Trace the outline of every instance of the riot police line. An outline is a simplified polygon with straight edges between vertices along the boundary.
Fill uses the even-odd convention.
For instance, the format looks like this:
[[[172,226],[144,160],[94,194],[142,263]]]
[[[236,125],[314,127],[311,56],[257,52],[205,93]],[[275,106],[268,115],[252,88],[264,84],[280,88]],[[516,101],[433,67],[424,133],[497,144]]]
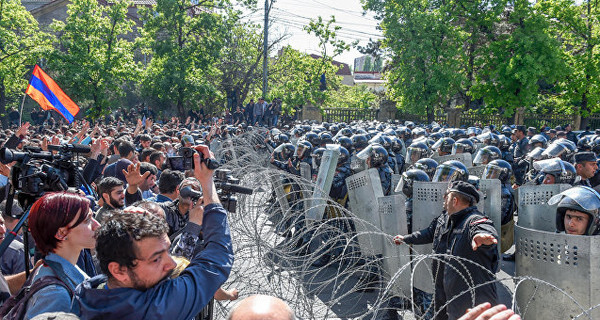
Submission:
[[[436,125],[418,126],[411,122],[397,123],[356,122],[351,124],[303,123],[290,128],[269,130],[265,143],[272,147],[271,163],[278,168],[300,177],[302,187],[294,186],[298,180],[272,178],[276,202],[283,211],[293,211],[296,204],[303,202],[304,217],[292,223],[288,221],[284,232],[292,232],[326,223],[331,217],[332,207],[337,209],[339,215],[353,215],[340,231],[350,234],[349,238],[366,264],[375,265],[378,273],[387,280],[387,287],[392,294],[414,299],[420,295],[420,314],[425,317],[440,316],[440,311],[431,305],[434,281],[430,262],[441,257],[423,258],[433,250],[431,244],[395,246],[390,238],[397,234],[406,234],[427,228],[442,212],[449,185],[456,181],[470,182],[480,193],[477,209],[491,220],[497,235],[497,259],[515,244],[516,276],[515,310],[526,319],[599,318],[597,312],[599,283],[593,268],[597,267],[598,237],[574,235],[566,223],[574,210],[589,218],[583,235],[597,235],[600,195],[592,188],[600,183],[596,160],[600,145],[600,132],[582,134],[577,143],[567,139],[563,131],[550,138],[543,134],[531,134],[532,128],[506,126],[497,131],[495,127],[445,128]],[[309,239],[315,232],[303,232],[304,240],[311,243],[304,250],[321,250],[316,266],[327,264],[328,250],[318,249],[329,239]],[[596,169],[590,174],[578,169],[589,164]],[[295,192],[295,202],[290,199],[290,191],[295,188],[303,192]]]

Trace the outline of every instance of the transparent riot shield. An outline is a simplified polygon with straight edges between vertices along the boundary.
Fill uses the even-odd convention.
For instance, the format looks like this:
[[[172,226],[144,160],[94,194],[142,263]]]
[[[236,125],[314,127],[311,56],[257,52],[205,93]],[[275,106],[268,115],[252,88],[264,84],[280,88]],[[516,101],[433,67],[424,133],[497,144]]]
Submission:
[[[218,139],[213,139],[210,143],[209,147],[211,151],[215,154],[216,154],[220,151],[222,147],[222,143],[220,139],[216,138]]]
[[[350,209],[359,220],[355,222],[358,235],[358,242],[363,255],[372,256],[379,254],[383,254],[383,237],[379,234],[374,234],[373,231],[380,232],[381,229],[378,208],[378,198],[383,196],[383,192],[379,175],[376,167],[368,170],[360,172],[347,178],[346,183],[348,190],[348,204]]]
[[[432,158],[440,164],[444,163],[444,162],[452,160],[456,160],[462,163],[468,168],[472,167],[472,155],[469,153],[462,153],[458,154],[441,156],[433,156]]]
[[[392,186],[392,190],[391,194],[393,195],[398,194],[402,194],[402,190],[396,191],[396,187],[397,187],[399,183],[401,178],[401,174],[392,174],[391,184]]]
[[[353,155],[350,160],[350,167],[352,171],[357,173],[360,172],[361,172],[367,169],[367,165],[365,160],[360,159],[354,155]]]
[[[289,210],[289,204],[286,193],[284,189],[284,183],[285,179],[283,179],[283,175],[277,173],[275,174],[271,174],[270,177],[271,183],[276,195],[279,204],[281,208],[283,214],[286,215]]]
[[[378,209],[382,231],[389,236],[383,241],[383,251],[384,257],[382,265],[387,280],[393,293],[398,296],[405,296],[410,297],[412,292],[410,281],[411,271],[410,264],[409,247],[405,245],[397,246],[391,240],[394,235],[403,235],[408,233],[406,211],[405,204],[406,198],[403,194],[399,195],[386,196],[378,198]],[[407,267],[400,274],[396,275],[403,267]],[[392,279],[394,283],[389,283]]]
[[[300,174],[303,179],[302,184],[302,194],[304,199],[308,199],[312,193],[312,187],[310,183],[312,178],[312,172],[311,167],[308,163],[302,162],[300,164]]]
[[[531,277],[518,282],[515,289],[517,313],[526,320],[559,319],[600,319],[600,268],[600,236],[580,236],[535,230],[517,225],[515,229],[516,259],[516,275],[520,277]]]
[[[498,242],[497,246],[499,250],[501,247],[500,241],[501,239],[501,219],[502,209],[501,207],[502,203],[501,184],[500,180],[496,179],[481,179],[479,183],[480,191],[484,197],[481,197],[480,203],[483,203],[483,208],[482,212],[493,221],[493,223],[498,235]]]
[[[566,184],[554,185],[526,185],[518,188],[518,219],[517,224],[522,227],[551,232],[556,231],[555,213],[557,205],[552,206],[547,204],[547,201],[553,196],[572,187]]]
[[[332,149],[330,150],[326,150],[323,154],[312,197],[310,201],[310,206],[305,215],[307,220],[321,220],[323,216],[326,205],[326,200],[329,196],[338,158],[340,154],[339,148],[336,150]]]
[[[300,174],[302,178],[308,181],[311,181],[312,177],[312,172],[311,167],[308,163],[304,162],[301,162],[300,165]]]
[[[441,214],[443,209],[444,195],[448,186],[448,182],[427,182],[415,181],[413,185],[413,215],[412,220],[413,232],[427,228],[435,218]],[[433,277],[431,273],[431,260],[426,260],[413,267],[414,277],[414,285],[416,288],[429,293],[433,293],[434,287]],[[432,244],[426,244],[424,245],[413,245],[414,251],[420,254],[428,254],[432,253]]]
[[[472,175],[482,178],[483,173],[486,167],[486,165],[482,165],[480,166],[468,167],[469,174]]]

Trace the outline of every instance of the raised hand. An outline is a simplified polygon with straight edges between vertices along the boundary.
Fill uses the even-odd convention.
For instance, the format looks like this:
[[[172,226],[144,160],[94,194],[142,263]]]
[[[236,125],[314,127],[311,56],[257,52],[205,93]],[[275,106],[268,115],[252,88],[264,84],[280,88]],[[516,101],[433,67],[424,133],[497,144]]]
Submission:
[[[473,238],[471,245],[472,244],[473,251],[477,250],[481,245],[488,245],[497,244],[497,240],[493,235],[489,234],[481,233],[483,234],[476,234]]]
[[[136,163],[138,164],[130,164],[127,169],[128,170],[124,169],[122,171],[124,175],[129,186],[139,186],[151,173],[152,172],[148,171],[143,174],[140,173],[140,163]]]

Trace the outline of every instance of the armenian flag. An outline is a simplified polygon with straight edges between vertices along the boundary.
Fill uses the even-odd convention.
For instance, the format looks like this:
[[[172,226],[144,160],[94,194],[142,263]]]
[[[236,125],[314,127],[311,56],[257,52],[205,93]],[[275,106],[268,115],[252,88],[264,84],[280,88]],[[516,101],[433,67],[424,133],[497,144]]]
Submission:
[[[39,103],[42,109],[47,110],[54,110],[60,114],[70,123],[74,120],[74,116],[78,113],[80,109],[60,88],[53,79],[48,76],[38,65],[35,65],[32,76],[27,89],[26,92],[32,99]]]

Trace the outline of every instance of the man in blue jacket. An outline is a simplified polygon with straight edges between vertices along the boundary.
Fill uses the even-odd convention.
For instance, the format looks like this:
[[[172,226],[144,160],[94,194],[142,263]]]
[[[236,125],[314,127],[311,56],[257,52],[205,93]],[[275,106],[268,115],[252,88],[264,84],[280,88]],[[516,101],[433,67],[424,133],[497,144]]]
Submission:
[[[89,279],[78,286],[72,308],[82,319],[191,319],[203,309],[228,277],[233,263],[233,253],[229,228],[225,209],[221,206],[212,177],[213,171],[208,169],[196,153],[194,157],[195,165],[195,177],[200,181],[204,193],[203,202],[204,207],[197,205],[190,209],[190,218],[187,230],[195,229],[199,233],[202,229],[204,241],[201,248],[197,248],[187,268],[177,278],[169,279],[176,264],[169,254],[170,241],[167,235],[168,227],[165,221],[155,216],[139,214],[125,213],[114,214],[98,232],[96,249],[103,275]],[[207,147],[203,147],[204,158],[215,158]]]

